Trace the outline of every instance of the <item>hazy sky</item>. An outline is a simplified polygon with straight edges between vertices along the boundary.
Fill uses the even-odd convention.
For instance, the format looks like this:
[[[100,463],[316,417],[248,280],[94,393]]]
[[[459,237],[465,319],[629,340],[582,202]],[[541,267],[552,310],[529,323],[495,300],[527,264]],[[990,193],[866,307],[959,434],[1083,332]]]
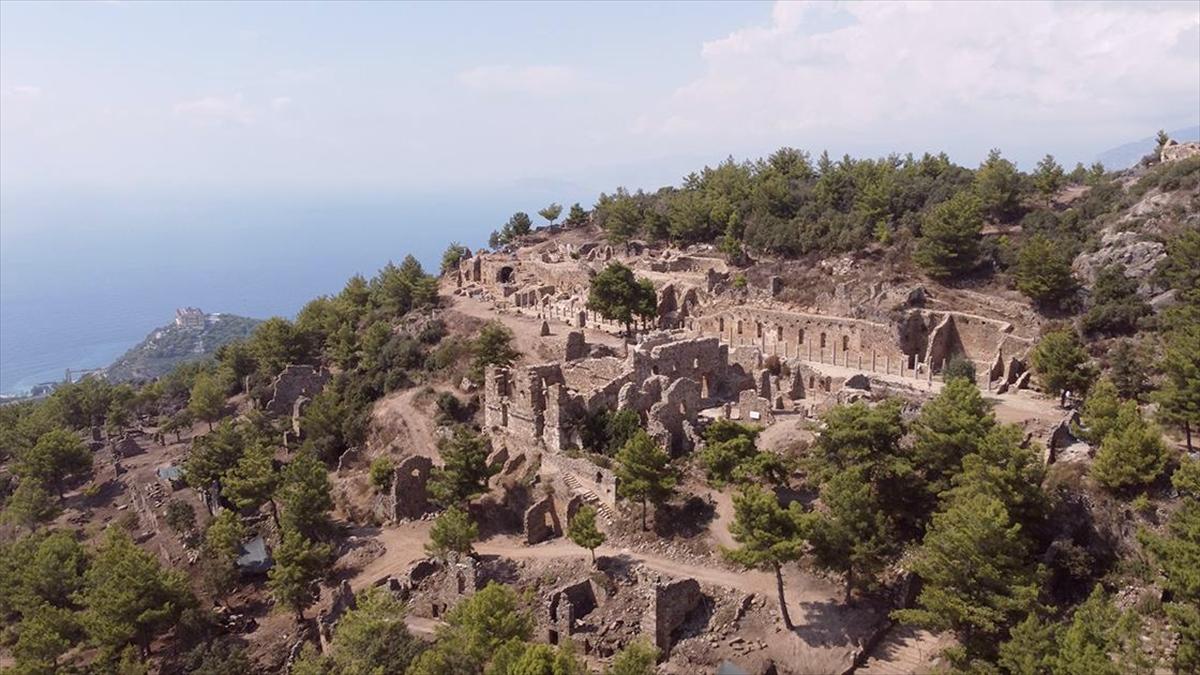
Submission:
[[[194,2],[0,3],[0,188],[201,189],[434,190],[544,183],[596,185],[678,179],[677,170],[726,156],[756,156],[781,145],[866,155],[944,149],[959,161],[973,165],[993,146],[1027,166],[1047,150],[1072,163],[1117,144],[1200,121],[1200,2],[1043,4],[1034,2],[873,4],[778,3],[362,4]]]

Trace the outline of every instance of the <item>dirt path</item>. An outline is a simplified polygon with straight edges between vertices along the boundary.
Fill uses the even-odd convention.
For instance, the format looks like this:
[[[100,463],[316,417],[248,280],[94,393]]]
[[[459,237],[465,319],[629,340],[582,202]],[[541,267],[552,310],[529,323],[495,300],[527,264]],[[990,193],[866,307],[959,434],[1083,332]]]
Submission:
[[[379,454],[386,448],[395,448],[405,455],[418,455],[428,457],[438,464],[442,463],[436,445],[436,433],[431,414],[418,408],[415,399],[424,390],[420,386],[387,395],[377,403],[372,416],[373,420],[372,436],[368,445],[372,456]]]
[[[427,555],[424,549],[431,523],[427,521],[414,521],[381,529],[376,539],[385,549],[383,555],[370,562],[350,580],[352,588],[356,591],[370,586],[382,578],[403,573],[408,566]]]
[[[600,546],[596,555],[623,558],[670,576],[695,579],[703,583],[764,595],[774,601],[776,590],[774,575],[758,571],[736,571],[714,566],[683,562],[660,556],[612,546]],[[426,556],[423,545],[428,541],[429,521],[414,521],[381,530],[376,540],[386,548],[384,554],[370,563],[351,579],[351,586],[357,590],[371,585],[387,576],[400,574],[412,563]],[[475,549],[480,555],[492,555],[517,560],[587,559],[589,555],[587,551],[567,540],[560,538],[532,546],[527,545],[518,537],[498,536],[476,544]],[[785,584],[790,608],[798,618],[804,616],[804,603],[822,602],[839,597],[840,589],[833,584],[791,567],[785,571]]]

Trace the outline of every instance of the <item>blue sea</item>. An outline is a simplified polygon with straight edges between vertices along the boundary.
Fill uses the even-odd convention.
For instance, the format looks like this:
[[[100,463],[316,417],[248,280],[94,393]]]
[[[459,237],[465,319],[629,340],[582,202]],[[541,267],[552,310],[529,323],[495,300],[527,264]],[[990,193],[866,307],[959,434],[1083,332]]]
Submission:
[[[429,271],[436,271],[444,247],[454,239],[474,248],[518,209],[533,214],[552,199],[536,188],[521,196],[505,192],[389,195],[358,195],[183,193],[20,192],[6,189],[0,195],[0,393],[23,392],[36,383],[62,380],[65,370],[106,366],[155,328],[171,322],[175,307],[186,306],[259,318],[292,317],[311,297],[338,292],[347,278],[357,272],[369,276],[386,263],[413,253]],[[582,196],[565,195],[556,200],[568,204]]]

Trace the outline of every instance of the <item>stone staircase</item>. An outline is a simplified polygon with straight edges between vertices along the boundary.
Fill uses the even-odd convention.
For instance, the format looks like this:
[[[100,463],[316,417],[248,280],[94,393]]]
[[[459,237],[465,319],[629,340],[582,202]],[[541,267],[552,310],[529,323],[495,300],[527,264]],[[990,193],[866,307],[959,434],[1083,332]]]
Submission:
[[[953,643],[952,638],[907,626],[895,626],[872,651],[867,661],[859,668],[853,671],[855,675],[907,675],[933,672],[938,669],[940,652]]]
[[[615,515],[610,507],[602,501],[591,491],[585,488],[575,476],[569,473],[564,472],[560,474],[564,482],[568,487],[572,493],[581,496],[584,501],[595,508],[599,516],[603,519],[606,524],[611,525],[615,522]]]

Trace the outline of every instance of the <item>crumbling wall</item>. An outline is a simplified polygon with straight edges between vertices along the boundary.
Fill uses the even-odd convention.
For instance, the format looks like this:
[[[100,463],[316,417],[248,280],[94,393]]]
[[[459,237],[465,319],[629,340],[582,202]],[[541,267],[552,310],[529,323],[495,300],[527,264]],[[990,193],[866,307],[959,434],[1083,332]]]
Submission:
[[[545,641],[552,645],[557,645],[564,639],[569,637],[576,632],[576,622],[591,613],[598,605],[596,593],[590,580],[582,579],[556,588],[550,591],[544,603],[544,614],[546,630]]]
[[[526,543],[532,545],[551,538],[561,536],[563,532],[562,524],[557,512],[555,501],[551,495],[546,497],[530,506],[525,512],[523,518],[523,529],[525,533]]]
[[[642,621],[642,629],[653,641],[660,651],[660,658],[666,658],[673,643],[672,636],[676,629],[685,622],[688,616],[704,602],[704,596],[696,579],[689,578],[664,582],[655,582],[651,591],[651,602]]]
[[[307,365],[288,365],[274,380],[272,386],[272,396],[265,409],[270,413],[277,415],[291,415],[298,399],[302,397],[312,398],[321,391],[329,379],[330,375],[327,371]]]
[[[415,616],[437,619],[444,617],[447,611],[479,590],[485,582],[478,570],[479,563],[472,557],[464,557],[444,564],[433,560],[416,562],[409,570],[414,573],[409,579],[400,581],[400,596],[407,597],[408,609]]]
[[[755,389],[749,389],[741,392],[738,399],[737,405],[740,421],[766,426],[775,423],[772,401],[759,395]]]
[[[430,508],[429,495],[426,487],[433,467],[432,459],[422,456],[411,456],[404,459],[394,470],[391,488],[377,499],[375,513],[380,519],[389,522],[394,522],[407,519],[420,519]]]

